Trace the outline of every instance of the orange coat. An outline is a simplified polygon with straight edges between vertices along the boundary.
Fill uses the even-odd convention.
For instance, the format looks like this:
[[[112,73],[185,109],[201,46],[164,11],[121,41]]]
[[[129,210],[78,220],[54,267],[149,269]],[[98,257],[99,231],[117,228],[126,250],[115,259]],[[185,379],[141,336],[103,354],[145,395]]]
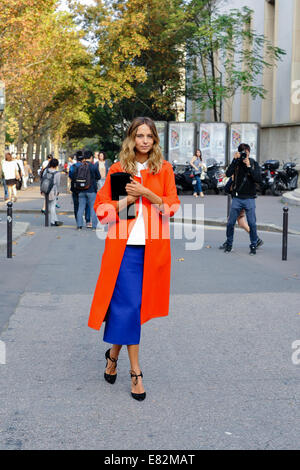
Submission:
[[[155,317],[168,316],[169,304],[171,260],[170,242],[169,219],[178,210],[180,203],[177,194],[173,170],[170,162],[164,161],[161,171],[155,175],[151,174],[148,169],[141,170],[141,178],[133,177],[163,199],[164,207],[163,215],[156,206],[153,206],[147,198],[142,198],[146,242],[145,247],[144,267],[141,312],[141,324]],[[123,171],[121,164],[117,162],[111,166],[104,185],[97,194],[94,208],[101,223],[109,225],[105,244],[105,248],[102,258],[101,268],[92,303],[88,325],[92,328],[99,330],[107,312],[114,290],[124,252],[127,244],[128,237],[136,219],[120,220],[116,210],[117,201],[112,201],[111,196],[110,174]],[[136,203],[136,211],[138,211],[138,199]]]

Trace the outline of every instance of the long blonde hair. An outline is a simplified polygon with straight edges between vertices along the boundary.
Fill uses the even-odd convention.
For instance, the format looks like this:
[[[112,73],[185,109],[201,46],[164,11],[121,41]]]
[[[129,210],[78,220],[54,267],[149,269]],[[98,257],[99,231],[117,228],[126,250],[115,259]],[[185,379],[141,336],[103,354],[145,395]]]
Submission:
[[[148,161],[148,168],[151,173],[156,174],[161,170],[163,162],[163,156],[159,145],[160,141],[154,121],[150,118],[146,117],[136,117],[133,121],[127,131],[127,136],[123,142],[119,157],[123,169],[127,172],[133,175],[136,173],[135,146],[135,139],[137,132],[138,127],[145,124],[150,128],[152,133],[154,142],[153,147],[149,153]]]

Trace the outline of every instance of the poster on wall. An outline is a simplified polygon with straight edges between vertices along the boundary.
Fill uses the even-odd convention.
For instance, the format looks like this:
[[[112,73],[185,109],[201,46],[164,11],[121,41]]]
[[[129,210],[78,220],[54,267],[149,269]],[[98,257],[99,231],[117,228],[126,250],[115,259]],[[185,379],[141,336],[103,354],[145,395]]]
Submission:
[[[155,123],[160,141],[160,146],[163,154],[166,159],[167,156],[167,126],[168,126],[167,122],[163,121],[155,121]]]
[[[198,123],[199,139],[198,146],[202,153],[202,157],[205,163],[208,163],[212,160],[216,160],[220,165],[225,165],[226,155],[226,149],[227,127],[226,123]]]
[[[232,160],[235,152],[237,151],[238,147],[241,143],[245,143],[249,145],[251,149],[251,158],[252,158],[258,161],[259,157],[258,152],[259,134],[260,130],[258,123],[232,123],[230,129],[230,159]]]
[[[194,123],[183,123],[170,122],[169,125],[169,161],[171,162],[175,160],[179,163],[185,164],[187,161],[189,162],[194,154],[195,144],[195,127]]]

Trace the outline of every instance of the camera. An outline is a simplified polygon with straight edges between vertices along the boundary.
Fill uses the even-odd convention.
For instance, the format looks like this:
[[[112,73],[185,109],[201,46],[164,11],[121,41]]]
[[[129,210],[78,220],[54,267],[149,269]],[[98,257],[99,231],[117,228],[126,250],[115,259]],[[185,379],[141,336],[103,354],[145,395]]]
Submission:
[[[247,157],[247,153],[244,151],[242,152],[240,152],[240,161],[244,161]]]

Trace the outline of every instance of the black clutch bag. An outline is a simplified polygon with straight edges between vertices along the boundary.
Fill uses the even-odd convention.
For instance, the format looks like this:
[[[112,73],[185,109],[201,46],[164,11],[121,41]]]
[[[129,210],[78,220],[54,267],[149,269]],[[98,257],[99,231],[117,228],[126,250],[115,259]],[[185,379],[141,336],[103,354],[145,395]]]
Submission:
[[[127,193],[125,188],[127,184],[131,182],[131,174],[124,172],[119,172],[110,174],[111,184],[112,200],[118,201],[123,198],[127,196]],[[128,206],[119,212],[119,218],[127,220],[128,219],[132,219],[136,217],[135,204],[133,203]]]

